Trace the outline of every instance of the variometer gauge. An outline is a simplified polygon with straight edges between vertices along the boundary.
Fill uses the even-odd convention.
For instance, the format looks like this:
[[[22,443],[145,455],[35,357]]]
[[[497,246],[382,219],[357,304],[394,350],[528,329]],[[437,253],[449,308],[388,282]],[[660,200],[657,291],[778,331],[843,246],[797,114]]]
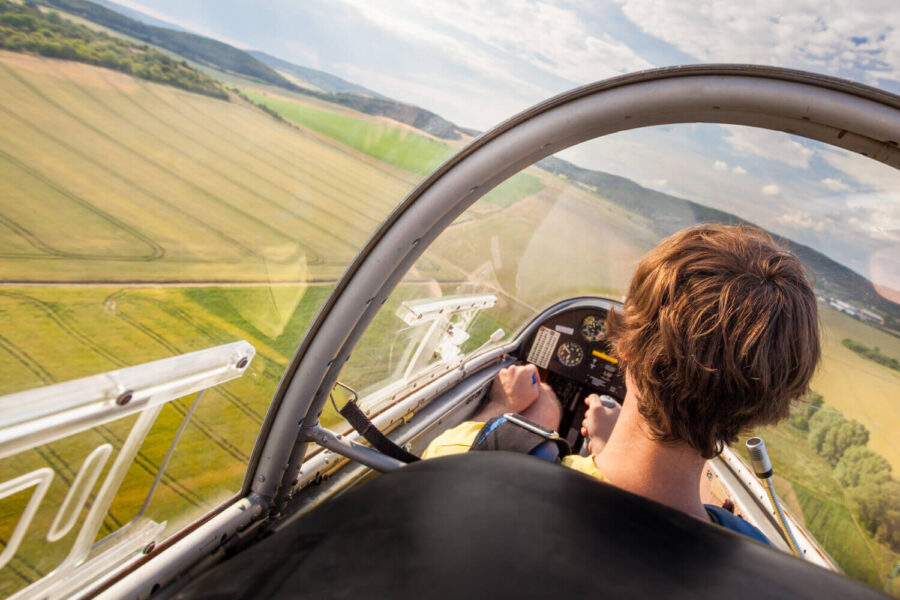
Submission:
[[[584,357],[584,352],[581,346],[575,342],[570,341],[560,345],[557,351],[557,358],[563,366],[571,368],[580,364]]]
[[[580,330],[583,337],[590,342],[598,342],[605,339],[606,331],[606,323],[602,318],[591,315],[586,317],[583,321]]]

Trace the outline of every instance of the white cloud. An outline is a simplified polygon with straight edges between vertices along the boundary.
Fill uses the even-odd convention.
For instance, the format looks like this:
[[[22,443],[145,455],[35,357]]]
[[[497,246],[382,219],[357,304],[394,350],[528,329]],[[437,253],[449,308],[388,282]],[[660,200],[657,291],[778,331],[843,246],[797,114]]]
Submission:
[[[726,162],[720,160],[716,160],[713,166],[715,170],[722,171],[726,171],[728,170],[728,166]]]
[[[732,173],[737,174],[742,175],[747,174],[747,170],[740,166],[736,166],[732,168]]]
[[[896,196],[900,187],[900,172],[889,166],[872,159],[838,148],[829,148],[819,152],[823,159],[832,167],[844,173],[861,186],[868,189],[882,191],[893,191]]]
[[[773,184],[768,184],[764,186],[763,185],[762,190],[763,194],[770,196],[777,196],[780,192],[780,186]]]
[[[604,32],[589,32],[577,11],[546,0],[462,0],[458,2],[436,2],[424,4],[411,0],[396,0],[390,3],[373,3],[366,0],[341,0],[376,25],[398,36],[440,49],[446,56],[480,72],[493,74],[507,82],[511,76],[504,65],[506,59],[526,60],[532,66],[576,83],[586,83],[614,75],[650,68],[652,64],[640,56],[629,46]],[[469,37],[477,39],[478,44],[460,41]],[[526,85],[525,80],[513,78]]]
[[[821,181],[827,188],[833,191],[838,192],[844,191],[848,190],[850,186],[846,184],[839,178],[825,178]]]
[[[878,78],[900,81],[900,12],[900,3],[895,0],[868,0],[863,7],[857,0],[759,0],[751,4],[713,0],[619,0],[625,15],[645,32],[666,41],[703,62],[729,62],[767,64],[840,74],[859,69],[867,73],[866,79],[872,83]]]
[[[730,125],[722,125],[727,132],[723,139],[736,150],[740,152],[782,162],[790,166],[798,168],[808,168],[810,158],[814,155],[814,151],[792,138],[787,134],[764,129]]]
[[[876,210],[865,214],[862,218],[858,217],[850,217],[847,221],[848,226],[861,232],[876,240],[895,243],[900,243],[900,228],[895,227],[893,228],[879,221],[879,217],[885,214]],[[885,215],[889,218],[893,215]]]
[[[141,2],[133,0],[114,0],[115,3],[130,9],[135,10],[153,18],[175,25],[179,26],[191,32],[206,36],[223,42],[242,49],[249,48],[247,44],[235,38],[229,37],[222,34],[201,21],[190,19],[183,19],[171,13],[156,9]]]
[[[788,227],[812,230],[817,232],[821,232],[832,228],[834,224],[833,220],[827,217],[816,217],[806,211],[793,209],[785,211],[782,215],[775,218],[777,222]]]
[[[427,9],[408,0],[389,3],[372,3],[365,0],[342,0],[361,16],[390,34],[413,44],[439,50],[442,54],[458,64],[496,82],[498,87],[505,88],[512,86],[524,87],[537,94],[546,95],[546,90],[535,84],[512,74],[494,54],[480,50],[476,45],[468,42],[455,32],[451,35],[445,31],[446,27],[435,26],[434,21],[442,25],[450,16],[446,13],[461,13],[455,22],[450,23],[455,28],[465,22],[466,28],[460,32],[469,32],[469,25],[489,17],[484,9],[480,14],[467,14],[462,6],[429,5]]]

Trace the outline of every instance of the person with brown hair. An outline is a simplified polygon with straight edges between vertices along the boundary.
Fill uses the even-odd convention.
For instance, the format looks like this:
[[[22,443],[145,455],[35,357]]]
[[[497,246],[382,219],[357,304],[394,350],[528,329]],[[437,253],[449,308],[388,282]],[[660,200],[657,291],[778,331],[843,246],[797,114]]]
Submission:
[[[632,279],[623,310],[608,315],[607,336],[625,374],[627,393],[621,409],[604,407],[596,395],[589,396],[583,432],[589,436],[591,456],[570,460],[568,466],[595,475],[612,484],[700,518],[721,522],[700,500],[700,479],[706,460],[717,455],[742,432],[757,425],[774,424],[788,416],[791,401],[805,394],[820,357],[819,328],[816,301],[806,270],[796,256],[776,244],[769,234],[757,228],[708,224],[691,227],[666,238],[640,260]],[[440,455],[443,443],[453,437],[452,429],[433,441],[425,456]],[[498,404],[489,402],[476,418],[483,421],[495,415]],[[541,398],[540,393],[527,397],[526,408]]]

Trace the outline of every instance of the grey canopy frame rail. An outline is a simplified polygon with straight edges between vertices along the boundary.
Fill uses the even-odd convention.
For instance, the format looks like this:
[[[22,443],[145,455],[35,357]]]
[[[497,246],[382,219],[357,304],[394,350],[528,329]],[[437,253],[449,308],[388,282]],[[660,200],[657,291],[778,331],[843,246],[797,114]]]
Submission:
[[[746,65],[705,65],[665,68],[628,75],[581,87],[553,98],[523,112],[476,139],[419,184],[390,215],[356,257],[316,317],[285,374],[271,406],[249,466],[244,490],[275,504],[276,511],[287,498],[305,453],[307,442],[341,370],[361,336],[397,284],[435,238],[467,208],[501,182],[535,162],[571,146],[612,133],[649,126],[699,122],[751,126],[799,135],[864,155],[900,170],[900,96],[845,80],[781,68]]]

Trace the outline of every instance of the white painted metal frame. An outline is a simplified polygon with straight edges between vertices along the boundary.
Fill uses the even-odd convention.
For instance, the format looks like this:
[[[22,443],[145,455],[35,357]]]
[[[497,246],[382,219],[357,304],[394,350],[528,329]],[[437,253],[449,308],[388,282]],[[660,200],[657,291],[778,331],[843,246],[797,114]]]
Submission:
[[[143,515],[177,442],[203,391],[242,375],[256,352],[249,343],[242,341],[93,376],[0,397],[0,460],[138,413],[137,418],[108,471],[65,558],[52,572],[17,593],[13,597],[65,598],[92,582],[109,575],[111,571],[139,559],[142,548],[160,536],[166,524],[152,522]],[[136,517],[95,544],[100,527],[135,457],[165,404],[195,393],[197,398],[178,431]],[[75,526],[113,450],[112,444],[104,443],[93,449],[84,459],[45,537],[48,543],[59,543]],[[35,487],[0,556],[0,570],[14,557],[38,510],[55,475],[52,469],[43,467],[0,483],[0,499]]]

